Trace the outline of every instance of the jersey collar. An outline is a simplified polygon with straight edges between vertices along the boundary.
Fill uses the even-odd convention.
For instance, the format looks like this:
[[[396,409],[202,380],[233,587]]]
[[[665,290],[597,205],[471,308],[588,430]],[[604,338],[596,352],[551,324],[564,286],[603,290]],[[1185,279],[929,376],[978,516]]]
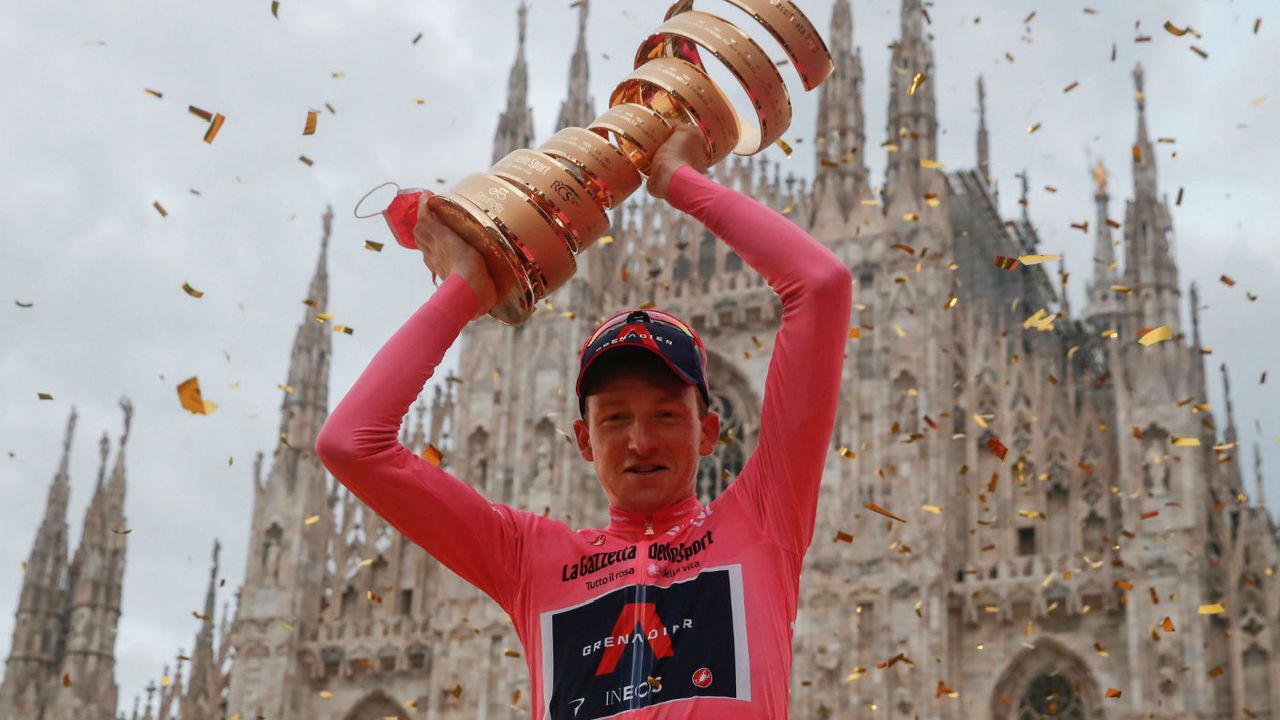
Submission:
[[[656,540],[672,527],[685,521],[703,510],[702,505],[695,494],[691,494],[683,500],[650,513],[629,511],[610,505],[608,531],[630,540]]]

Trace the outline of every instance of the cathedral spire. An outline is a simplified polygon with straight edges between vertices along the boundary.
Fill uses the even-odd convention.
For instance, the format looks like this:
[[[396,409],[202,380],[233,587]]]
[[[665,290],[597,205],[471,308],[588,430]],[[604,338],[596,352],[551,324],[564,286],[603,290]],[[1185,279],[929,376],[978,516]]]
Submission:
[[[989,137],[986,119],[986,97],[983,77],[979,76],[977,83],[979,118],[979,126],[977,134],[977,152],[978,168],[982,178],[990,186],[993,181],[990,173],[989,150]]]
[[[886,189],[890,217],[922,207],[925,193],[942,194],[944,189],[940,171],[921,168],[921,161],[937,161],[937,124],[933,54],[924,27],[928,15],[919,0],[901,0],[901,37],[893,46],[893,55],[890,70],[890,97],[887,140],[891,148],[888,161]]]
[[[577,4],[579,11],[577,45],[570,64],[568,93],[561,107],[555,128],[557,132],[567,127],[586,127],[595,119],[594,98],[589,96],[589,60],[586,45],[586,29],[590,0],[578,0]]]
[[[1109,193],[1108,188],[1109,174],[1100,160],[1091,171],[1095,182],[1095,217],[1094,221],[1095,247],[1093,258],[1093,271],[1087,287],[1087,300],[1085,317],[1097,319],[1099,324],[1111,329],[1116,321],[1115,316],[1119,308],[1113,285],[1119,284],[1114,243],[1109,217]]]
[[[501,114],[495,136],[492,161],[496,162],[514,150],[532,146],[534,133],[532,111],[528,104],[528,69],[525,58],[525,43],[528,5],[522,0],[518,8],[518,33],[517,56],[509,75],[507,109]]]
[[[181,705],[184,716],[200,718],[214,716],[216,710],[218,685],[217,676],[219,672],[214,653],[215,604],[220,552],[220,543],[215,539],[212,555],[212,566],[200,625],[191,659],[191,668],[186,693],[182,698]]]
[[[1181,294],[1177,268],[1172,255],[1172,222],[1167,203],[1157,195],[1156,159],[1147,128],[1145,82],[1143,68],[1139,64],[1134,71],[1138,115],[1136,140],[1133,146],[1134,199],[1128,203],[1125,224],[1125,283],[1135,291],[1130,300],[1132,314],[1127,331],[1168,325],[1177,336],[1179,327],[1179,307]]]
[[[1255,494],[1257,506],[1266,509],[1266,502],[1263,479],[1262,463],[1262,459],[1259,446],[1256,442],[1253,444],[1254,460],[1255,484]]]
[[[330,358],[332,351],[331,324],[322,319],[328,308],[327,252],[332,230],[333,212],[328,206],[322,220],[323,229],[319,257],[308,291],[307,306],[303,321],[296,333],[281,408],[280,447],[310,448],[326,416]]]
[[[65,604],[64,580],[67,566],[67,507],[69,496],[69,457],[78,415],[72,407],[65,430],[61,459],[48,493],[45,512],[26,563],[19,596],[9,656],[0,688],[0,717],[36,717],[40,709],[40,694],[49,684],[56,668],[56,642],[48,641],[60,636],[62,630],[60,613]]]
[[[1234,409],[1232,400],[1229,374],[1226,364],[1222,362],[1220,369],[1223,384],[1224,402],[1226,407],[1227,425],[1225,432],[1225,442],[1229,444],[1236,442],[1238,436],[1234,418]]]
[[[832,78],[821,86],[815,136],[815,160],[814,205],[812,212],[816,215],[825,204],[837,203],[842,217],[847,220],[862,201],[870,197],[869,179],[865,161],[865,122],[862,100],[863,70],[859,52],[855,49],[852,11],[849,0],[836,0],[831,21],[831,53],[836,69]]]
[[[126,489],[126,454],[134,407],[127,397],[119,403],[124,415],[123,429],[110,477],[104,485],[100,473],[98,485],[86,511],[81,539],[70,567],[66,641],[61,667],[51,680],[51,699],[44,716],[45,720],[114,715],[117,705],[118,687],[114,677],[116,632],[120,615],[128,529],[124,508]],[[61,678],[67,674],[76,680],[71,688],[62,688]],[[103,445],[105,461],[106,440]]]

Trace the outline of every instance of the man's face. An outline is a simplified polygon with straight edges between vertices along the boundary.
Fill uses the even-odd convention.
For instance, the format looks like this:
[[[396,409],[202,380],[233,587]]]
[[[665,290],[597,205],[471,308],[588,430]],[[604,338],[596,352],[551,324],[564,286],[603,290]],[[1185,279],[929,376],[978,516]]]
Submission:
[[[593,463],[611,505],[633,512],[651,512],[683,500],[693,492],[699,457],[711,455],[719,438],[719,416],[710,412],[700,417],[698,389],[683,382],[658,360],[656,364],[642,362],[604,377],[586,398],[586,419],[573,422],[581,457]]]

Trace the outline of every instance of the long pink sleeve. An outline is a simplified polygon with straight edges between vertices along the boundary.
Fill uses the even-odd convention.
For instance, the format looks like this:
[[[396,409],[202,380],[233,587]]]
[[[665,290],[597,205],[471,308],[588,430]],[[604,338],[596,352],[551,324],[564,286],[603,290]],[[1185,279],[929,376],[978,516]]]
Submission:
[[[329,417],[317,437],[316,453],[335,478],[398,530],[468,582],[473,583],[510,612],[522,578],[522,516],[507,506],[489,502],[470,486],[401,445],[398,436],[403,417],[463,328],[479,311],[479,298],[463,278],[450,274],[433,294],[383,346]]]
[[[771,537],[784,549],[802,554],[811,542],[821,479],[835,419],[852,298],[852,274],[833,253],[785,217],[748,196],[718,184],[686,165],[674,173],[667,193],[670,204],[694,217],[721,239],[768,282],[783,303],[783,313],[766,379],[758,447],[731,486],[744,495]]]

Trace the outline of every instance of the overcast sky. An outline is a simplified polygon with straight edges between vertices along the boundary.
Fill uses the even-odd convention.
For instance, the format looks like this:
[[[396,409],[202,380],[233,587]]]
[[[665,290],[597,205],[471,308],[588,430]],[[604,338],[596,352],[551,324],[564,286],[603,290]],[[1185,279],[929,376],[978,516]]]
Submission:
[[[433,187],[486,167],[514,53],[516,0],[282,0],[276,20],[269,1],[94,3],[48,0],[5,4],[0,15],[0,323],[0,649],[7,658],[21,574],[57,466],[67,414],[74,404],[80,417],[72,455],[71,550],[97,473],[97,439],[105,429],[119,442],[122,394],[136,405],[129,455],[129,553],[117,655],[122,710],[181,648],[191,650],[214,537],[222,539],[226,598],[242,577],[250,515],[252,454],[274,448],[289,352],[316,259],[323,208],[331,202],[337,214],[330,256],[331,310],[356,333],[335,336],[331,398],[336,403],[381,344],[433,290],[419,256],[397,247],[379,220],[353,220],[350,210],[365,191],[384,180]],[[1182,283],[1200,283],[1214,410],[1223,425],[1217,365],[1230,363],[1241,439],[1263,447],[1271,497],[1280,503],[1280,376],[1259,382],[1280,351],[1276,191],[1280,186],[1280,90],[1273,69],[1280,66],[1280,17],[1266,1],[969,0],[933,6],[941,161],[953,168],[974,165],[975,79],[986,76],[993,166],[1006,216],[1017,214],[1015,173],[1026,167],[1032,180],[1030,209],[1048,252],[1066,253],[1078,311],[1094,242],[1069,225],[1094,217],[1088,160],[1105,159],[1113,173],[1113,217],[1132,191],[1128,152],[1134,136],[1133,64],[1144,63],[1152,135],[1177,140],[1158,147],[1161,190],[1185,199],[1173,210]],[[528,56],[538,139],[549,136],[564,93],[576,26],[569,0],[536,0],[531,7]],[[600,113],[643,35],[659,24],[666,2],[596,2],[590,26],[592,85]],[[898,36],[897,0],[855,0],[855,38],[865,62],[868,160],[881,183],[890,42]],[[797,109],[790,160],[774,147],[766,153],[800,175],[811,176],[815,104],[785,67]],[[193,374],[220,409],[211,416],[191,416],[178,405],[175,386]],[[207,124],[186,112],[189,104],[227,116],[213,144],[201,142]],[[801,5],[827,35],[832,0],[804,0]],[[316,134],[302,136],[307,110],[321,110]],[[1176,37],[1161,28],[1166,19],[1203,35]],[[361,248],[365,238],[389,244],[380,255]],[[183,281],[206,294],[197,300],[182,292]]]

